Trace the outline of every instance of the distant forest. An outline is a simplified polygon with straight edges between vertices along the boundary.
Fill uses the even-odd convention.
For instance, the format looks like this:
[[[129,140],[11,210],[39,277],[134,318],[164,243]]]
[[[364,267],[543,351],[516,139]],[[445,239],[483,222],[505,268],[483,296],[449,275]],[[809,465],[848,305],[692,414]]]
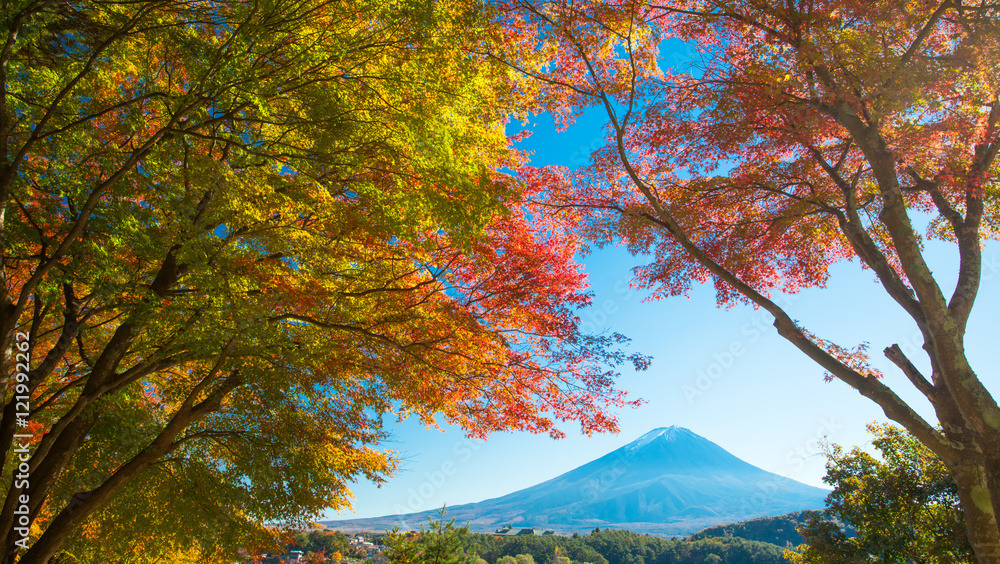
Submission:
[[[688,540],[697,540],[714,537],[738,537],[743,539],[760,541],[788,548],[793,548],[803,543],[804,539],[798,532],[796,528],[804,524],[810,511],[802,511],[774,517],[764,517],[740,522],[714,526],[705,529],[688,537]],[[849,536],[853,536],[853,529],[849,529]]]
[[[496,564],[505,557],[530,555],[534,564],[786,564],[790,562],[783,557],[785,546],[741,538],[718,531],[719,535],[679,540],[659,538],[623,530],[596,530],[589,535],[568,537],[555,535],[535,536],[503,536],[477,533],[464,535],[466,562],[476,562],[481,559],[488,564]],[[301,550],[306,554],[323,552],[328,556],[337,551],[349,556],[348,538],[342,533],[313,531],[295,534],[295,543],[288,549]],[[561,561],[556,563],[556,547]]]
[[[783,564],[789,562],[783,556],[784,548],[772,544],[735,537],[713,537],[696,540],[675,540],[659,538],[622,530],[597,531],[587,536],[562,537],[553,535],[500,537],[488,534],[471,534],[466,553],[474,553],[489,564],[494,564],[503,557],[530,554],[536,564],[554,564],[556,546],[560,549],[560,556],[567,557],[575,564],[722,564]]]

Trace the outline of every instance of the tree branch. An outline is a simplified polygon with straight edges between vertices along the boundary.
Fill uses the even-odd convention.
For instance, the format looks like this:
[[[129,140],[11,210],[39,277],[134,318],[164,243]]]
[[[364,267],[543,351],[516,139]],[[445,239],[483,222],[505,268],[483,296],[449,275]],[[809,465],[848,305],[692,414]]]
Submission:
[[[898,366],[911,383],[933,403],[937,401],[937,393],[934,387],[920,372],[905,355],[897,344],[894,344],[889,347],[885,348],[883,352],[888,359]]]

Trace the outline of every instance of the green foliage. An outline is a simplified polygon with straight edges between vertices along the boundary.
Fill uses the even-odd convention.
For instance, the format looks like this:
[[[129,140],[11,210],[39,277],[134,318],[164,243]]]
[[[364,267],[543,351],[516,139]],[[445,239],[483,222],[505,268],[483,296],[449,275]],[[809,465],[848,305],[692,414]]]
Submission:
[[[469,549],[488,561],[497,564],[511,564],[521,556],[530,555],[537,564],[556,564],[568,559],[575,564],[673,564],[702,563],[714,555],[726,564],[787,564],[780,547],[771,544],[732,537],[726,538],[708,538],[696,540],[671,540],[624,531],[605,530],[585,536],[565,537],[556,535],[500,537],[486,534],[475,534],[470,538]]]
[[[15,374],[11,346],[18,331],[30,337],[30,401],[31,539],[21,561],[40,564],[57,555],[97,564],[130,553],[151,561],[191,553],[207,561],[236,558],[241,547],[271,551],[279,540],[265,523],[307,523],[328,509],[348,506],[353,480],[382,481],[395,467],[393,452],[377,450],[386,415],[448,421],[476,435],[516,429],[560,435],[557,421],[578,420],[586,433],[616,428],[607,409],[627,403],[611,385],[619,356],[614,338],[581,336],[575,309],[587,304],[586,281],[573,260],[579,241],[541,221],[526,221],[524,187],[502,172],[522,163],[504,132],[512,101],[510,70],[481,53],[498,25],[478,0],[427,2],[423,0],[228,0],[5,3],[0,23],[0,104],[0,312],[0,369]],[[14,387],[4,387],[0,450],[7,499],[16,500],[26,487],[13,485],[15,420]],[[13,503],[0,512],[0,559],[12,561],[18,550]]]
[[[788,547],[794,547],[802,544],[803,538],[796,529],[807,521],[808,512],[804,511],[773,517],[765,517],[734,523],[709,527],[690,536],[688,540],[697,540],[714,537],[737,537],[748,540],[753,540]]]
[[[397,527],[388,533],[385,543],[388,549],[385,554],[391,564],[462,564],[478,562],[478,557],[465,553],[470,533],[467,526],[455,527],[455,520],[444,522],[445,508],[438,511],[441,517],[437,520],[431,518],[426,529],[422,525],[419,532],[414,535],[400,533]]]
[[[535,560],[531,554],[519,554],[515,556],[505,555],[497,560],[497,564],[535,564]]]
[[[877,458],[857,448],[845,453],[838,445],[828,456],[826,482],[836,489],[827,497],[828,508],[823,514],[813,513],[799,530],[805,539],[799,554],[789,553],[792,559],[800,564],[827,563],[854,563],[876,561],[892,564],[915,562],[938,564],[976,561],[967,537],[965,520],[960,508],[956,484],[939,459],[909,433],[893,426],[872,424],[868,429],[874,436],[873,444],[881,456]],[[855,528],[857,534],[852,539],[835,519]]]
[[[344,533],[336,531],[312,530],[310,531],[300,531],[293,534],[286,551],[299,550],[308,556],[312,554],[320,554],[329,559],[334,553],[347,554],[350,549],[350,541]]]

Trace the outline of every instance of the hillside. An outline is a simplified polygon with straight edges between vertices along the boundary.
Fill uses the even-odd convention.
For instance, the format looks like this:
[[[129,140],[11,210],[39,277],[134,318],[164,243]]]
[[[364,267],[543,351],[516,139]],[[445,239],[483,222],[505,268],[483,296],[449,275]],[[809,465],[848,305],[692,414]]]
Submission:
[[[709,538],[739,538],[769,543],[788,548],[792,548],[802,543],[803,539],[796,529],[800,525],[804,523],[809,512],[803,511],[772,517],[763,517],[745,521],[714,526],[702,530],[688,537],[688,540],[697,540]]]

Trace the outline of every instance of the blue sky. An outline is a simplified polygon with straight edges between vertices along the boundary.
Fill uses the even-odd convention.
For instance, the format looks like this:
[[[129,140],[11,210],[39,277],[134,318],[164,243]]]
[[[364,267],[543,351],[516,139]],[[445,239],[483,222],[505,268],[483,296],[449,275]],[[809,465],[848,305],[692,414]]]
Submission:
[[[825,461],[821,440],[848,446],[863,445],[870,441],[864,425],[874,421],[888,421],[879,408],[841,382],[824,383],[822,370],[777,335],[770,315],[749,307],[717,308],[712,286],[697,287],[689,297],[647,302],[639,291],[629,290],[630,268],[647,260],[610,247],[583,258],[594,296],[594,304],[580,315],[588,329],[618,331],[632,338],[631,348],[654,357],[652,366],[645,372],[624,371],[618,385],[648,402],[640,408],[618,411],[621,434],[584,437],[572,423],[560,427],[570,435],[561,441],[526,433],[497,433],[484,442],[467,439],[459,428],[427,429],[414,419],[391,425],[392,440],[381,446],[397,451],[401,458],[399,472],[380,489],[369,483],[354,484],[354,510],[327,513],[327,519],[346,519],[422,511],[497,497],[548,480],[630,442],[654,428],[675,425],[687,427],[757,467],[821,487]],[[897,342],[918,366],[924,367],[915,328],[875,282],[873,275],[852,262],[835,265],[828,286],[778,298],[791,316],[817,335],[849,347],[869,340],[874,365],[886,374],[886,382],[930,421],[936,421],[927,402],[880,353],[886,347]],[[1000,387],[996,338],[1000,331],[1000,245],[990,244],[984,251],[984,279],[968,332],[967,350],[974,367],[995,397]],[[600,114],[590,113],[567,131],[558,133],[540,118],[527,146],[535,151],[534,164],[583,165],[602,139]],[[950,244],[928,241],[926,254],[946,293],[953,287],[958,256]]]

